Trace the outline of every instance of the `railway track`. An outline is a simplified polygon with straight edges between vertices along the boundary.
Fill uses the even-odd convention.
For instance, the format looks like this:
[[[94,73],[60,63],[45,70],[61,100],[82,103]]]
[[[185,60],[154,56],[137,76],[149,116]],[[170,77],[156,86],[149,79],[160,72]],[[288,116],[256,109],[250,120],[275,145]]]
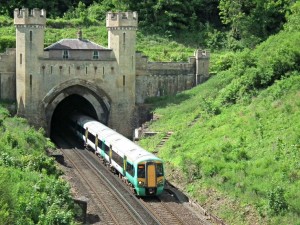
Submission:
[[[172,225],[184,225],[188,224],[203,225],[211,224],[206,221],[202,220],[197,217],[182,204],[178,203],[166,190],[159,198],[138,198],[132,194],[127,186],[118,177],[114,175],[102,164],[97,156],[86,150],[75,148],[70,149],[70,146],[74,146],[74,144],[68,144],[64,141],[60,140],[60,146],[65,158],[69,162],[72,169],[80,181],[89,197],[89,205],[93,204],[99,218],[99,223],[93,223],[96,224],[122,224]]]
[[[152,212],[152,214],[156,215],[156,216],[159,220],[160,224],[165,225],[171,225],[169,224],[176,225],[186,225],[186,223],[180,218],[165,204],[158,198],[151,198],[151,200],[145,199],[141,199],[142,204],[144,204],[144,206],[148,208],[148,210]]]
[[[149,211],[159,219],[160,224],[165,225],[192,225],[190,224],[197,225],[207,225],[211,224],[207,221],[198,217],[193,213],[183,206],[183,204],[179,203],[175,200],[174,200],[173,196],[169,195],[165,192],[164,194],[158,197],[154,197],[150,199],[141,199],[142,205],[143,203],[145,207],[147,207]]]
[[[116,191],[104,177],[102,177],[100,172],[98,168],[89,163],[84,154],[77,149],[73,149],[71,154],[64,149],[64,154],[67,158],[69,162],[71,162],[73,167],[79,175],[88,190],[92,193],[93,201],[99,209],[104,219],[106,224],[115,224],[119,225],[124,224],[147,224],[139,215],[136,211],[123,201]]]

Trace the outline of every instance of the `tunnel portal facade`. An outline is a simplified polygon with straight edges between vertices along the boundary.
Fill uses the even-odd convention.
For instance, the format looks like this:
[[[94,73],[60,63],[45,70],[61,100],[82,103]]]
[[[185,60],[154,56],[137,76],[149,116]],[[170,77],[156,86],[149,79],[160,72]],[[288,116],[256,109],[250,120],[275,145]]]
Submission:
[[[53,123],[65,117],[73,111],[77,111],[89,115],[115,129],[126,136],[132,136],[132,123],[135,106],[135,42],[137,26],[137,16],[136,12],[120,13],[108,13],[106,24],[108,30],[109,44],[107,48],[85,39],[82,36],[82,32],[78,31],[77,38],[71,39],[63,39],[49,46],[44,49],[44,32],[46,21],[46,14],[45,10],[34,9],[30,12],[26,9],[16,9],[14,13],[14,21],[16,28],[16,88],[17,114],[28,119],[31,124],[44,127],[48,135],[50,135]]]
[[[138,16],[136,12],[108,12],[106,16],[106,26],[108,33],[108,47],[104,47],[83,38],[83,33],[79,30],[76,38],[62,39],[44,49],[44,40],[46,21],[46,11],[38,9],[30,10],[23,8],[14,10],[14,22],[16,29],[16,49],[7,49],[5,53],[0,53],[0,100],[7,100],[16,101],[16,110],[18,115],[26,118],[30,124],[38,127],[43,127],[49,136],[54,124],[74,111],[78,111],[91,116],[128,137],[132,136],[134,128],[140,125],[145,119],[145,100],[151,96],[172,95],[191,88],[209,78],[209,51],[197,49],[194,56],[190,57],[188,62],[149,62],[147,57],[136,51],[136,34],[138,22]]]

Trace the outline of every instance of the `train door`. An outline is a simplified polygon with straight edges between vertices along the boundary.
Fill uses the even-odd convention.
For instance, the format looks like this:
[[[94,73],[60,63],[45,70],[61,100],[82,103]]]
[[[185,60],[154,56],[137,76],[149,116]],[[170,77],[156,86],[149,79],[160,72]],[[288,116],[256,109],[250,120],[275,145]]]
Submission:
[[[88,133],[88,128],[86,128],[85,133],[85,143],[84,144],[86,148],[87,146],[88,135],[89,131]]]
[[[146,178],[147,186],[148,188],[155,187],[156,187],[156,168],[154,163],[153,162],[150,162],[146,163]]]
[[[111,166],[112,160],[112,145],[110,145],[109,148],[109,162]]]
[[[98,138],[98,134],[96,134],[95,141],[95,152],[98,156],[98,141],[99,143]]]
[[[127,164],[127,159],[126,155],[124,155],[123,160],[123,176],[126,176]]]

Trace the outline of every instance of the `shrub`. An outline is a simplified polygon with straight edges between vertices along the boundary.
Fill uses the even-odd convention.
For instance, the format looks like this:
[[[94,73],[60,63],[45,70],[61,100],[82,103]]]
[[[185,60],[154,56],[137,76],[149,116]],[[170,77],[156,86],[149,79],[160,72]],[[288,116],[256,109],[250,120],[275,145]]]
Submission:
[[[12,19],[7,16],[0,15],[0,27],[8,26],[12,26],[13,24],[13,19]]]
[[[268,195],[269,201],[269,208],[271,209],[272,213],[277,214],[281,212],[285,211],[288,209],[288,205],[287,203],[284,195],[285,193],[284,189],[280,187],[276,187],[275,189],[270,191]]]
[[[0,52],[4,52],[6,49],[7,48],[14,48],[15,46],[15,41],[16,43],[15,37],[7,36],[0,36]]]

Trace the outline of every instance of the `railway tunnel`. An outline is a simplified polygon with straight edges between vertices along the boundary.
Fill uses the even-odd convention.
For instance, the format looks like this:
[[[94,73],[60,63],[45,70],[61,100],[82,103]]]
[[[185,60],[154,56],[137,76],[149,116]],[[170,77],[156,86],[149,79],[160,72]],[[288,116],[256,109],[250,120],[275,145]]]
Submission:
[[[55,133],[60,132],[66,128],[68,124],[68,119],[71,114],[75,112],[82,114],[87,115],[107,125],[109,117],[110,101],[103,91],[94,88],[94,91],[92,86],[87,87],[80,85],[73,85],[62,89],[54,90],[44,99],[45,111],[45,115],[47,123],[47,132],[51,139]]]

